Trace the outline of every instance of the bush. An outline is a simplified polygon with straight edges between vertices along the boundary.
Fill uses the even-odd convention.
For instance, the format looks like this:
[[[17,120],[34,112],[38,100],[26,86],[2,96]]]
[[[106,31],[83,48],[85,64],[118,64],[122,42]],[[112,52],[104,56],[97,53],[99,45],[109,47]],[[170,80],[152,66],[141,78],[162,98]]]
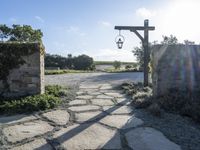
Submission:
[[[86,55],[81,55],[79,56],[74,58],[74,69],[81,70],[90,70],[94,68],[95,68],[94,65],[93,58]]]
[[[61,86],[56,85],[46,86],[45,89],[45,94],[30,96],[25,97],[20,99],[14,99],[0,100],[0,113],[5,114],[5,113],[9,114],[16,113],[29,113],[35,111],[50,109],[51,109],[59,105],[61,102],[60,96],[64,95]]]
[[[126,69],[128,70],[132,68],[132,66],[130,65],[126,65],[125,68]]]
[[[3,113],[19,113],[30,112],[42,110],[49,109],[53,108],[59,105],[61,101],[59,98],[52,95],[42,94],[44,95],[40,95],[30,96],[26,97],[19,100],[4,101],[3,104],[0,105],[0,112]]]
[[[50,95],[52,95],[56,97],[60,97],[62,94],[61,89],[63,88],[61,86],[57,85],[49,85],[45,87],[45,94]]]
[[[121,67],[121,62],[119,61],[114,61],[113,63],[113,67],[116,69],[120,69]]]

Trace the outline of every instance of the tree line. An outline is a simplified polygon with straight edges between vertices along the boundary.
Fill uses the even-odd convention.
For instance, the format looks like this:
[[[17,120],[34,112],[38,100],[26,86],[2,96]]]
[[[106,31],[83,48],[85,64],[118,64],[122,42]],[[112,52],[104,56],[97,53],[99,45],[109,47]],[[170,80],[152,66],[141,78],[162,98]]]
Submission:
[[[90,57],[86,55],[73,56],[70,54],[66,57],[58,55],[45,54],[45,68],[52,67],[59,67],[61,69],[67,69],[84,70],[95,70],[95,65],[92,57]]]

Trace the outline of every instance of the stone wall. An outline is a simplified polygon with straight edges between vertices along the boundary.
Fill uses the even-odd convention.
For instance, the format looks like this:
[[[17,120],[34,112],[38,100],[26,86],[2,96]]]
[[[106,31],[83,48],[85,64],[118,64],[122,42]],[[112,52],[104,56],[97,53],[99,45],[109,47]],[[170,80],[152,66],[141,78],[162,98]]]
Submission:
[[[1,95],[0,96],[7,97],[17,97],[29,95],[40,94],[44,93],[44,48],[41,44],[37,43],[28,43],[27,42],[27,47],[30,46],[32,47],[33,51],[30,55],[22,56],[22,58],[25,62],[21,65],[20,66],[9,71],[9,75],[7,77],[6,82],[8,83],[8,87],[7,87],[3,84],[3,80],[0,80],[0,91]],[[15,44],[11,44],[9,43],[11,47],[15,47],[17,45]],[[1,48],[0,50],[0,55],[3,50]],[[3,44],[5,45],[7,43],[0,43],[0,45]],[[27,52],[29,50],[31,50],[27,48]],[[25,44],[26,46],[26,43],[22,43]],[[19,42],[18,45],[19,47]]]
[[[155,45],[152,49],[151,57],[152,57],[151,61],[152,71],[153,69],[152,76],[153,88],[153,92],[155,96],[159,96],[163,95],[168,92],[171,89],[186,90],[193,91],[198,88],[199,88],[200,84],[200,45],[186,45],[180,44],[178,45]]]

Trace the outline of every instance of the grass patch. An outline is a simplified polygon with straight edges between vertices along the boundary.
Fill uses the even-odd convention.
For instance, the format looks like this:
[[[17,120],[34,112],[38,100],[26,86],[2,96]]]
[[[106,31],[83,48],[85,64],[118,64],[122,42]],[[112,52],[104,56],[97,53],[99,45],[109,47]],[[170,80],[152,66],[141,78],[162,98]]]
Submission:
[[[92,72],[94,71],[82,70],[45,70],[45,75],[51,75],[62,74],[75,73],[87,73]]]
[[[118,73],[131,72],[142,72],[137,70],[138,69],[118,69],[108,68],[104,70],[106,71],[104,72],[111,73]]]
[[[60,96],[63,96],[64,94],[61,87],[56,85],[54,86],[46,86],[45,89],[45,94],[30,96],[25,97],[18,99],[1,99],[0,102],[0,114],[6,114],[23,113],[31,113],[31,112],[43,110],[50,109],[57,107],[61,102]]]

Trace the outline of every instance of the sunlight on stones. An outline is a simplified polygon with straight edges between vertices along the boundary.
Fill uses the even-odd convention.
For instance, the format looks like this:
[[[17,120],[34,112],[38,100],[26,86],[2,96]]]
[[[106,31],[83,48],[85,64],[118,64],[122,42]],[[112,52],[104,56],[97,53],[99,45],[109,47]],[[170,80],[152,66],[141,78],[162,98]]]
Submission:
[[[71,111],[78,112],[91,111],[99,110],[101,108],[99,106],[87,105],[85,106],[74,106],[67,108],[70,109]]]
[[[6,116],[0,117],[0,125],[3,124],[9,124],[21,122],[26,121],[33,120],[37,118],[35,117],[31,115],[32,116],[22,115],[15,115],[13,116]]]
[[[82,105],[87,104],[87,101],[86,100],[82,100],[78,99],[79,100],[74,100],[70,102],[69,101],[69,105]]]
[[[99,118],[103,116],[104,115],[102,111],[94,111],[96,112],[91,112],[77,113],[75,115],[76,121],[79,122],[94,121]]]
[[[132,148],[138,150],[181,150],[180,146],[179,146],[176,144],[167,139],[161,132],[152,128],[146,127],[142,128],[137,128],[130,131],[126,134],[126,138],[128,142],[128,145]],[[133,140],[136,139],[138,140]]]
[[[12,126],[9,126],[3,129],[3,132],[6,137],[8,140],[8,141],[13,143],[19,141],[20,141],[27,138],[31,138],[35,136],[43,134],[53,130],[53,127],[48,124],[48,123],[43,121],[37,120],[38,121],[34,121],[21,124]]]
[[[80,125],[74,125],[67,128],[64,128],[54,134],[56,135],[52,136],[57,139],[57,141],[61,144],[62,148],[73,150],[93,149],[102,149],[100,148],[109,149],[120,149],[121,147],[121,143],[119,134],[114,130],[112,130],[108,129],[101,125],[97,124],[82,124]]]
[[[119,93],[103,93],[106,95],[118,98],[124,97],[124,95]]]
[[[64,125],[69,122],[69,118],[70,116],[68,112],[64,110],[57,110],[49,112],[42,114],[42,115],[48,119],[49,120],[50,120],[59,125]]]
[[[75,97],[78,99],[87,99],[85,100],[90,99],[94,96],[88,95],[82,95]]]
[[[48,150],[53,150],[53,148],[47,143],[45,139],[39,139],[35,140],[31,142],[27,143],[23,145],[12,148],[12,150],[31,150],[35,149]]]
[[[113,97],[105,95],[98,95],[97,98],[102,99],[112,99]]]
[[[120,129],[125,129],[129,128],[136,127],[143,124],[143,121],[142,120],[137,118],[133,116],[123,115],[114,115],[112,116],[107,116],[101,120],[100,121],[100,122],[109,126],[114,127]]]
[[[99,85],[82,85],[81,84],[80,89],[98,89],[99,87]]]
[[[116,104],[125,105],[130,105],[131,101],[129,99],[125,98],[117,98],[114,100],[118,103]]]
[[[119,114],[130,114],[132,112],[132,108],[131,108],[127,106],[105,106],[104,105],[103,110],[110,114],[114,115]]]
[[[93,99],[91,100],[92,104],[102,106],[106,106],[113,105],[115,104],[111,101],[113,100],[107,99]]]

